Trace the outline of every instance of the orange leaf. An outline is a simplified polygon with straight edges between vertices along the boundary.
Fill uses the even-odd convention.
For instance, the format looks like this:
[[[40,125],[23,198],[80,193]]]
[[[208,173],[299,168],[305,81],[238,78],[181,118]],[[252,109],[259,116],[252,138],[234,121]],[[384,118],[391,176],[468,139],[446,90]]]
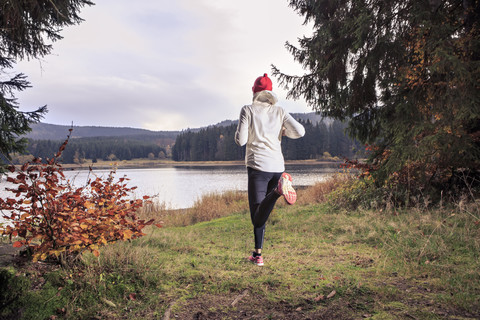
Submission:
[[[98,250],[93,250],[93,253],[95,257],[99,257],[100,254]]]
[[[18,248],[22,247],[23,245],[21,241],[17,241],[13,243],[13,247]]]
[[[89,209],[90,208],[94,206],[94,204],[88,201],[87,200],[84,204],[85,208]]]
[[[156,227],[161,228],[162,228],[162,225],[160,224],[155,224]]]
[[[131,238],[133,234],[134,233],[130,230],[125,230],[123,234],[123,240],[126,240],[131,239]]]

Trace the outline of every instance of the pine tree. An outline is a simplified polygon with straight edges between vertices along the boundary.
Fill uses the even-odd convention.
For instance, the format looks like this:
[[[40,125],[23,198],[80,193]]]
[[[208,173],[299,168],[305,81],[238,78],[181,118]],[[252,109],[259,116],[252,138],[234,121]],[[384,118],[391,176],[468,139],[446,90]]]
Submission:
[[[371,154],[370,161],[377,166],[377,182],[389,180],[396,174],[408,173],[418,179],[420,187],[445,187],[459,169],[466,170],[478,177],[480,165],[480,54],[480,0],[439,1],[435,0],[375,0],[371,1],[349,0],[290,0],[290,6],[305,18],[305,23],[313,23],[313,36],[300,38],[298,47],[286,43],[287,48],[307,72],[302,76],[286,75],[273,65],[273,70],[282,85],[289,90],[289,98],[303,97],[313,109],[327,116],[348,121],[348,133],[363,143],[374,144],[376,152]]]
[[[52,43],[61,39],[60,32],[62,28],[82,21],[78,14],[82,7],[94,4],[89,0],[53,0],[49,1],[37,0],[12,1],[8,0],[0,0],[0,142],[0,152],[4,158],[9,158],[9,153],[24,151],[27,141],[18,137],[30,131],[30,125],[39,121],[47,111],[46,106],[42,106],[31,112],[23,112],[18,110],[18,105],[14,93],[30,87],[25,75],[21,73],[11,77],[8,72],[17,60],[41,58],[49,54],[52,49]],[[0,173],[2,169],[0,156]]]
[[[324,153],[328,150],[328,146],[329,134],[327,127],[324,121],[320,121],[322,122],[317,123],[316,127],[317,137],[317,157],[322,157]]]

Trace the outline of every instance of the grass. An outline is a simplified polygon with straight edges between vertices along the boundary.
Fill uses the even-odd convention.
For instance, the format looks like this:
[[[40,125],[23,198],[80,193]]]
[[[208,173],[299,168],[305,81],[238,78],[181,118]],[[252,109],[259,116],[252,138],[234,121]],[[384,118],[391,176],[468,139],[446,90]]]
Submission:
[[[99,258],[85,254],[80,265],[73,269],[40,270],[36,267],[1,270],[3,287],[0,291],[17,293],[18,299],[3,307],[3,317],[9,312],[27,319],[55,318],[60,319],[361,319],[477,319],[480,315],[480,232],[478,203],[427,210],[414,209],[392,212],[336,209],[324,202],[324,194],[338,186],[340,181],[330,181],[299,192],[299,203],[292,207],[279,202],[268,222],[264,250],[265,267],[257,267],[245,261],[252,248],[253,238],[245,194],[235,193],[207,196],[190,209],[180,212],[171,212],[158,203],[144,209],[143,216],[162,215],[165,228],[148,228],[147,236],[131,242],[122,242],[103,248]]]

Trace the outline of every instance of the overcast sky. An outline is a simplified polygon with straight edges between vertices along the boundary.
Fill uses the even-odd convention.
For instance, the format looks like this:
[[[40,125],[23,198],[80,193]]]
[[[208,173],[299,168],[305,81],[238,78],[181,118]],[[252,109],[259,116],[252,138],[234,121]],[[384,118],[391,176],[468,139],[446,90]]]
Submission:
[[[61,33],[65,38],[55,43],[52,54],[40,60],[22,61],[17,64],[16,71],[25,73],[33,87],[17,95],[22,110],[27,111],[46,104],[50,110],[42,122],[54,124],[83,126],[87,125],[142,128],[152,130],[179,130],[215,124],[226,119],[237,119],[242,106],[251,102],[253,80],[264,73],[271,74],[271,63],[287,73],[302,75],[303,71],[284,47],[285,41],[297,44],[297,38],[312,34],[309,28],[302,25],[303,19],[289,7],[287,0],[249,0],[237,1],[215,0],[94,0],[96,5],[82,9],[81,16],[86,20],[79,25],[69,27]],[[277,82],[272,76],[273,88],[279,98],[279,104],[289,112],[311,112],[304,102],[286,100],[286,92],[280,89]]]

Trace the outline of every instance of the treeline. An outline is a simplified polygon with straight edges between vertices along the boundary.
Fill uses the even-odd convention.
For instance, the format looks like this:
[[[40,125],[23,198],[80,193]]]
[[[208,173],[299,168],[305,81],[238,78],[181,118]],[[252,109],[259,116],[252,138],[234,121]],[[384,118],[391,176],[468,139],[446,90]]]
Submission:
[[[292,160],[319,159],[324,157],[326,152],[333,157],[346,157],[351,158],[356,156],[364,151],[363,146],[357,142],[347,137],[344,133],[346,125],[338,121],[334,121],[329,125],[322,121],[314,124],[309,120],[298,120],[305,127],[306,131],[305,136],[299,139],[289,139],[285,137],[282,140],[282,150],[286,160]],[[240,147],[235,144],[234,139],[236,128],[236,124],[223,127],[213,126],[202,129],[198,132],[184,131],[178,135],[175,144],[172,149],[172,159],[176,161],[210,161],[243,160],[245,156],[245,147]]]
[[[153,137],[149,135],[142,135],[118,137],[103,137],[71,138],[61,156],[61,162],[68,164],[75,163],[79,164],[88,161],[95,163],[99,160],[117,161],[144,158],[156,159],[171,158],[175,161],[220,161],[243,160],[245,156],[245,147],[240,147],[235,144],[234,137],[237,126],[234,122],[233,124],[224,126],[211,126],[197,130],[187,130],[180,133],[176,136],[176,140],[169,138]],[[357,142],[347,137],[344,133],[346,125],[339,121],[319,122],[313,122],[309,120],[298,120],[306,129],[306,135],[299,139],[282,138],[282,150],[286,160],[320,159],[326,157],[345,157],[351,158],[363,155],[364,147]],[[29,139],[27,150],[28,154],[45,159],[53,157],[63,142],[58,140],[41,140]],[[17,160],[13,157],[14,162],[22,163],[21,156]]]
[[[282,149],[285,159],[290,160],[295,160],[318,159],[328,156],[341,158],[346,157],[346,158],[363,157],[365,150],[364,146],[357,141],[348,137],[345,133],[347,125],[343,122],[334,120],[328,126],[323,120],[314,124],[309,120],[298,120],[305,128],[305,136],[299,139],[291,139],[284,137],[282,139]]]
[[[226,161],[243,159],[245,156],[245,148],[238,147],[234,140],[235,131],[237,126],[235,124],[227,126],[212,126],[204,128],[199,131],[195,132],[188,130],[181,133],[177,136],[174,146],[172,148],[172,159],[175,161]]]
[[[164,141],[161,139],[154,139],[140,135],[133,137],[102,137],[88,138],[70,139],[61,157],[62,163],[83,163],[88,159],[95,163],[99,160],[131,160],[137,158],[165,158],[170,156],[169,151],[169,147],[162,147],[170,141]],[[53,156],[58,150],[63,141],[45,140],[35,140],[29,139],[27,150],[29,154],[45,159]]]

